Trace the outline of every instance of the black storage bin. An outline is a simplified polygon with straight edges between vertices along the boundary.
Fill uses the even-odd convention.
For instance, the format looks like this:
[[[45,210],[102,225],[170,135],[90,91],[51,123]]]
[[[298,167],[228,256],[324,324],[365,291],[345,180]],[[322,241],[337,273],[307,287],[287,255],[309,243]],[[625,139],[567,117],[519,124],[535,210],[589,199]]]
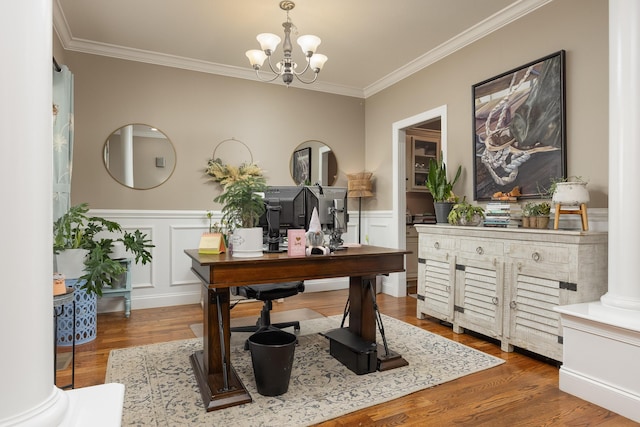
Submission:
[[[324,334],[330,341],[330,354],[342,363],[353,372],[359,375],[370,373],[376,371],[377,367],[377,344],[366,341],[346,328],[339,328],[330,331]]]

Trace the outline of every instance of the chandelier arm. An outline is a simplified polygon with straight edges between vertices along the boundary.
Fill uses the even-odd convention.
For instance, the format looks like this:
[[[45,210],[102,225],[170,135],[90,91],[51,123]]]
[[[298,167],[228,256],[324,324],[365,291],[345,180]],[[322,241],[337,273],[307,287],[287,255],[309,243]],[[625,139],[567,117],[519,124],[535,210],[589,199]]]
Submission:
[[[262,78],[258,69],[256,69],[256,75],[259,80],[263,82],[271,82],[275,80],[280,76],[277,74],[271,78]]]
[[[297,74],[294,73],[294,75],[298,81],[299,81],[305,84],[310,84],[314,83],[317,79],[318,75],[318,73],[314,73],[314,77],[313,80],[309,81],[307,81],[303,79]]]
[[[276,78],[280,76],[282,73],[282,72],[277,70],[273,65],[271,61],[271,56],[270,54],[267,58],[269,67],[272,72],[276,75]]]
[[[306,65],[304,69],[302,71],[298,72],[296,72],[293,68],[292,71],[294,75],[299,76],[303,75],[306,71],[310,69],[310,57],[307,57]]]

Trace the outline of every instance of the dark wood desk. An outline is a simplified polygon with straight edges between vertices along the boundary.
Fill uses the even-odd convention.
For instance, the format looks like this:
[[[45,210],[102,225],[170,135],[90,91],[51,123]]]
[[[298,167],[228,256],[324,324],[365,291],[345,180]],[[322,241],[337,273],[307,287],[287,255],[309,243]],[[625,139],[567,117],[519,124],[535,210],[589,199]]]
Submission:
[[[369,342],[376,342],[376,314],[372,303],[373,297],[369,281],[374,280],[377,275],[404,271],[404,256],[408,251],[370,246],[342,250],[326,256],[288,257],[286,253],[268,253],[259,258],[234,258],[227,254],[213,255],[202,255],[195,249],[184,251],[192,260],[192,271],[199,277],[207,291],[207,298],[204,304],[203,327],[203,350],[195,353],[190,358],[207,412],[252,401],[251,397],[233,369],[230,358],[230,287],[268,283],[341,277],[350,277],[349,296],[350,303],[349,330]]]

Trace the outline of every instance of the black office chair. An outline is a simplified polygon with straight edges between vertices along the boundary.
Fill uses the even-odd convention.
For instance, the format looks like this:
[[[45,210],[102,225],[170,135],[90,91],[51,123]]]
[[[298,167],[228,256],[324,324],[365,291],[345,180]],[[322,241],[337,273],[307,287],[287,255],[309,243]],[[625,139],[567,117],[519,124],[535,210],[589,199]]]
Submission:
[[[247,298],[260,300],[264,302],[260,317],[255,325],[250,326],[232,327],[231,332],[262,332],[267,330],[282,329],[288,327],[293,327],[295,331],[300,331],[300,321],[292,321],[272,324],[270,318],[270,312],[272,308],[272,301],[277,299],[289,297],[304,292],[305,287],[302,281],[288,282],[258,285],[243,286],[232,289],[233,293]],[[248,343],[245,343],[245,349],[248,349]]]

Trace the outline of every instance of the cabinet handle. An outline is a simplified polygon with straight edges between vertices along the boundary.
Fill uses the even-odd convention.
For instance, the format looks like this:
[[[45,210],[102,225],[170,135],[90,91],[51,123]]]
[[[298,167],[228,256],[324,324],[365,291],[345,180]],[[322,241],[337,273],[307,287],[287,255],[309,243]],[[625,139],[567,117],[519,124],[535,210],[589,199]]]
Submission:
[[[484,253],[484,249],[480,246],[476,248],[476,250],[477,254],[482,255]]]
[[[537,252],[533,252],[532,254],[532,258],[535,262],[539,262],[541,259],[541,255]]]
[[[492,302],[494,305],[498,305],[499,299],[498,301],[498,297],[494,296],[493,298],[492,296]]]
[[[519,263],[518,261],[517,266],[518,271],[521,271],[522,267],[522,263],[520,261]]]
[[[510,308],[512,309],[516,309],[517,307],[517,303],[515,301],[511,301],[509,304]]]
[[[436,249],[440,249],[440,245],[439,242],[436,241],[434,244],[434,248]]]
[[[447,285],[446,284],[445,289],[447,293],[450,293],[451,288],[450,285]]]

